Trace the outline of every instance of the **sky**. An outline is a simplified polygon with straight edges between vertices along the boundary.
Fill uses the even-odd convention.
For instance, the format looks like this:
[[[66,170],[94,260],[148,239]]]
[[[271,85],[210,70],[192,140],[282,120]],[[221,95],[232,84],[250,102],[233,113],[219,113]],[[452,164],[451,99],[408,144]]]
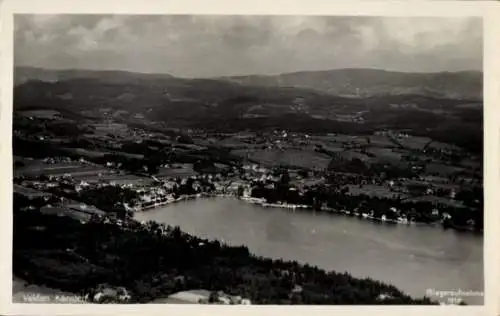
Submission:
[[[273,74],[309,70],[325,70],[343,68],[372,68],[411,72],[482,70],[482,22],[480,18],[458,17],[445,18],[387,17],[248,16],[156,15],[66,15],[16,15],[14,22],[14,63],[18,66],[31,66],[56,69],[93,69],[124,70],[140,72],[167,73],[182,77],[211,77],[254,74]]]

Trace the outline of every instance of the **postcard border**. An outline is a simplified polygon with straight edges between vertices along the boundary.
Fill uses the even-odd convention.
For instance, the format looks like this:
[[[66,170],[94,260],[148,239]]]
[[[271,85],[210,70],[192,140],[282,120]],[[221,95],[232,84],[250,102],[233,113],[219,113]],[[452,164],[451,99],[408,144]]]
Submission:
[[[0,90],[1,98],[0,127],[4,136],[0,144],[1,180],[0,201],[4,207],[0,243],[5,256],[1,256],[0,275],[2,280],[0,288],[0,313],[28,315],[90,315],[110,315],[118,312],[122,315],[153,313],[158,315],[173,312],[177,315],[200,315],[213,312],[219,315],[237,313],[254,313],[258,315],[273,315],[277,313],[318,315],[333,312],[350,314],[355,313],[390,314],[399,315],[404,312],[407,316],[423,313],[431,315],[468,315],[472,314],[489,315],[499,313],[500,297],[498,293],[500,257],[496,243],[499,239],[500,217],[494,206],[500,204],[500,195],[496,191],[500,183],[499,157],[500,133],[500,101],[499,69],[500,51],[499,3],[491,1],[478,2],[454,1],[346,1],[310,0],[306,1],[294,0],[254,0],[250,1],[222,0],[201,1],[191,0],[176,1],[142,0],[103,1],[95,0],[81,1],[76,7],[75,2],[55,0],[36,0],[26,1],[15,0],[4,2],[1,7],[1,83]],[[400,306],[396,307],[372,306],[252,306],[168,305],[97,305],[15,304],[11,303],[12,291],[12,263],[10,259],[12,252],[12,197],[12,128],[13,44],[13,13],[60,14],[64,13],[125,14],[232,14],[259,15],[323,15],[378,16],[482,16],[484,24],[484,56],[483,60],[484,84],[484,141],[485,235],[484,239],[485,285],[485,306],[475,306],[457,307],[451,306],[441,307]]]

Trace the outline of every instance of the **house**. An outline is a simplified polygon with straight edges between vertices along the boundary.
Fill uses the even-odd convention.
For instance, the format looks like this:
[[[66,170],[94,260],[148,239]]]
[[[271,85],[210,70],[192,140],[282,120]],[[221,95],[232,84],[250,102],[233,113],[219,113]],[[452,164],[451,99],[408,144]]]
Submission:
[[[237,192],[241,186],[242,187],[245,188],[247,186],[246,183],[245,183],[241,181],[234,181],[229,185],[228,190],[233,192]]]
[[[224,305],[229,305],[233,302],[231,302],[231,298],[230,298],[226,296],[219,296],[218,299],[219,303],[220,303]]]
[[[97,292],[93,297],[93,301],[99,303],[108,300],[121,303],[129,301],[131,297],[126,289],[122,287],[116,287],[116,288],[105,286],[99,286]]]
[[[176,182],[172,181],[167,181],[162,185],[168,190],[174,189],[177,185]]]
[[[393,296],[387,293],[381,293],[377,298],[377,300],[385,300],[392,299],[393,297]]]
[[[412,202],[429,202],[436,206],[441,206],[439,205],[450,207],[461,209],[465,209],[465,205],[462,202],[455,200],[444,198],[433,196],[419,196],[421,197],[417,197],[405,200],[405,201]]]
[[[224,186],[216,182],[215,184],[214,182],[215,191],[218,192],[222,192],[224,190]]]
[[[456,191],[455,190],[451,190],[450,194],[450,198],[453,199],[455,199],[456,195]]]
[[[445,212],[443,214],[442,212],[442,217],[444,220],[451,219],[452,217],[449,213]]]
[[[302,293],[303,291],[303,290],[302,286],[298,285],[295,285],[293,289],[290,291],[295,294]]]
[[[166,298],[156,300],[150,303],[172,303],[197,304],[201,302],[208,302],[210,295],[210,291],[206,290],[198,289],[200,290],[191,290],[174,293]]]
[[[243,197],[250,197],[252,192],[252,188],[248,186],[245,186],[244,190],[243,191]]]

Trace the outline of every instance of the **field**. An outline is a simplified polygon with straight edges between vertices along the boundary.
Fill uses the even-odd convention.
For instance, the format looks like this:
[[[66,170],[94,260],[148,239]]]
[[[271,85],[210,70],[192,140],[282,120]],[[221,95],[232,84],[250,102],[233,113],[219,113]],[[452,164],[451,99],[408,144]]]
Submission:
[[[439,185],[443,184],[447,184],[449,181],[446,177],[436,176],[421,176],[420,180],[430,182],[436,185],[439,184]]]
[[[48,196],[51,194],[44,192],[38,191],[33,189],[14,184],[14,193],[18,193],[24,195],[32,197],[41,197]]]
[[[342,145],[338,144],[331,144],[327,145],[323,145],[323,149],[332,153],[339,153],[345,151],[345,149],[340,146]],[[338,146],[335,146],[336,145]]]
[[[43,208],[40,210],[42,214],[50,215],[65,216],[66,216],[79,221],[87,221],[91,218],[90,214],[70,209],[66,207],[60,206],[62,207],[49,207]]]
[[[276,166],[281,164],[286,165],[305,168],[314,169],[318,168],[322,169],[327,167],[331,159],[328,155],[311,151],[292,149],[286,149],[282,150],[276,149],[268,149],[266,150],[238,150],[232,151],[232,153],[243,157],[248,155],[249,159],[259,162],[261,164],[269,166]]]
[[[388,137],[384,136],[373,135],[369,136],[371,146],[384,147],[386,148],[391,147],[391,148],[396,146],[394,144]]]
[[[103,157],[107,152],[92,150],[80,148],[65,148],[63,149],[73,154],[76,154],[81,156],[82,157],[96,158]]]
[[[338,156],[343,158],[344,159],[348,160],[359,159],[363,161],[368,161],[372,159],[374,159],[362,153],[355,151],[351,150],[347,150],[338,153]]]
[[[75,176],[86,174],[88,175],[91,174],[96,176],[100,173],[105,173],[110,171],[106,168],[87,165],[75,162],[68,162],[52,164],[45,163],[38,161],[34,161],[33,163],[20,168],[15,168],[15,175],[18,176],[24,175],[25,176],[39,176],[43,174],[47,176],[53,175],[54,176],[60,176],[66,174],[71,174]]]
[[[426,173],[431,174],[436,174],[444,177],[448,177],[456,173],[464,171],[464,169],[459,167],[451,166],[439,163],[428,163],[430,164],[426,164]]]
[[[249,145],[233,137],[229,137],[218,141],[217,144],[217,145],[233,149],[240,149],[247,148]]]
[[[172,178],[183,177],[187,177],[196,175],[197,173],[198,172],[194,171],[193,166],[189,164],[183,164],[181,167],[177,168],[161,167],[156,175],[156,176],[161,177]]]
[[[349,189],[348,194],[353,196],[360,195],[366,195],[375,197],[392,198],[400,197],[403,198],[407,197],[408,195],[402,193],[396,192],[391,192],[389,188],[387,187],[376,185],[363,185],[361,188],[357,185],[346,185]]]
[[[324,184],[325,181],[322,179],[309,178],[309,179],[294,180],[292,181],[291,182],[292,185],[299,188],[303,188],[307,186],[313,186],[317,185]]]
[[[464,207],[463,203],[450,199],[433,196],[420,196],[422,197],[417,197],[406,200],[404,201],[413,202],[424,202],[422,201],[431,202],[437,204],[447,205],[452,207],[456,207],[459,208]]]
[[[434,141],[429,145],[429,149],[430,148],[441,150],[460,150],[459,147],[455,146],[451,144],[444,143],[436,141]]]
[[[90,183],[95,182],[109,182],[114,181],[118,184],[124,183],[125,184],[129,182],[136,182],[143,179],[134,175],[123,175],[117,174],[110,170],[103,169],[101,172],[95,173],[90,171],[88,172],[84,172],[72,174],[72,178],[77,181],[85,181]]]
[[[23,111],[17,112],[20,114],[25,117],[34,117],[44,119],[54,119],[62,115],[61,114],[61,113],[57,111],[53,110],[32,110],[30,111]]]
[[[48,172],[53,171],[68,170],[72,168],[78,168],[82,166],[80,163],[72,162],[63,162],[55,164],[49,164],[44,162],[40,160],[22,159],[16,159],[16,161],[21,161],[25,166],[15,168],[15,175],[40,175],[48,171]]]
[[[422,137],[415,137],[412,136],[408,137],[402,137],[398,138],[398,142],[403,146],[406,148],[411,149],[423,149],[431,140],[430,138]]]
[[[320,140],[334,142],[343,143],[345,142],[366,143],[366,138],[364,137],[354,136],[350,135],[338,134],[336,135],[320,136],[316,136],[313,138]]]
[[[369,153],[371,153],[375,155],[377,160],[382,162],[395,163],[401,161],[401,157],[404,155],[400,152],[394,152],[392,149],[388,148],[377,148],[373,147],[366,150]]]

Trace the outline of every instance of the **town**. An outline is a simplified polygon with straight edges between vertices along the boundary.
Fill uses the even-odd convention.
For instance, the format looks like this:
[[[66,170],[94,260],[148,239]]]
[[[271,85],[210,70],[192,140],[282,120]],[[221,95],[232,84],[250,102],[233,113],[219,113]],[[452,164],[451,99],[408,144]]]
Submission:
[[[130,126],[107,117],[104,122],[96,120],[81,124],[55,111],[38,111],[15,112],[14,149],[14,184],[15,202],[19,210],[39,208],[43,212],[88,221],[93,214],[120,221],[133,217],[133,213],[181,201],[185,199],[230,196],[267,207],[280,207],[294,210],[331,212],[385,223],[439,225],[440,227],[481,232],[483,228],[482,197],[482,173],[479,158],[456,146],[398,131],[381,131],[372,135],[354,136],[337,134],[315,135],[278,131],[267,133],[213,133],[191,130],[186,133],[160,128],[149,129]],[[74,129],[73,134],[66,132],[68,128]]]
[[[107,253],[90,254],[101,249],[80,245],[86,238],[77,237],[62,254],[57,254],[58,262],[69,262],[82,271],[68,279],[63,271],[58,280],[47,278],[43,271],[50,267],[43,263],[54,255],[52,250],[39,250],[28,255],[21,246],[14,254],[16,275],[34,284],[45,284],[69,291],[64,294],[81,293],[82,302],[122,302],[237,304],[264,304],[273,302],[292,304],[338,302],[396,304],[410,299],[390,286],[378,285],[361,297],[348,299],[345,294],[320,299],[318,289],[311,292],[296,263],[272,263],[283,268],[266,271],[288,282],[275,291],[288,291],[273,301],[273,294],[258,289],[234,290],[235,279],[215,282],[204,283],[197,272],[190,272],[191,249],[197,249],[197,258],[204,256],[225,256],[224,252],[231,252],[233,260],[251,260],[252,269],[257,269],[246,248],[225,248],[217,242],[196,238],[183,233],[176,228],[134,220],[134,214],[192,199],[231,198],[269,208],[284,208],[292,212],[322,212],[355,217],[377,223],[411,225],[435,225],[437,229],[451,229],[480,233],[482,229],[482,182],[479,158],[456,146],[397,131],[381,131],[373,135],[355,136],[336,134],[308,134],[283,131],[261,132],[214,133],[192,130],[186,132],[155,126],[151,128],[131,126],[110,118],[78,121],[53,110],[16,111],[14,117],[14,213],[16,234],[22,234],[25,243],[54,235],[65,238],[81,230],[80,234],[96,233],[95,242],[104,243],[108,235],[126,239],[147,238],[153,247],[161,241],[152,238],[158,234],[167,240],[182,240],[183,254],[171,272],[162,276],[162,290],[156,289],[154,275],[147,285],[138,285],[137,277],[143,273],[130,271],[130,263],[126,263],[127,272],[111,273],[102,271],[88,282],[86,272],[89,258],[103,256],[103,262],[111,261]],[[348,282],[345,274],[330,276],[339,282]],[[155,266],[147,267],[142,263],[136,269],[156,270]],[[415,303],[432,303],[426,298]],[[88,288],[79,286],[80,282],[87,282]],[[150,238],[140,232],[151,232]],[[150,259],[156,263],[162,256]],[[124,275],[138,276],[129,280]],[[256,279],[255,270],[249,278]],[[214,268],[215,273],[225,273]]]

